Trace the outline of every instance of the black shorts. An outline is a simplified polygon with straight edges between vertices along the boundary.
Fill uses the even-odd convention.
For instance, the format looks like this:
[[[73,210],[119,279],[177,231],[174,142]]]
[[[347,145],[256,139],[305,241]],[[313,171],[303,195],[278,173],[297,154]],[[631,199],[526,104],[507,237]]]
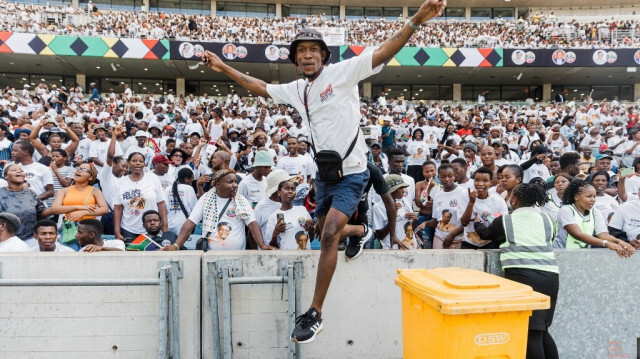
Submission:
[[[551,272],[525,268],[505,268],[505,278],[520,283],[531,286],[534,291],[550,296],[551,307],[546,310],[534,310],[529,321],[529,330],[535,330],[546,331],[551,326],[554,314],[559,288],[559,275],[555,273]]]

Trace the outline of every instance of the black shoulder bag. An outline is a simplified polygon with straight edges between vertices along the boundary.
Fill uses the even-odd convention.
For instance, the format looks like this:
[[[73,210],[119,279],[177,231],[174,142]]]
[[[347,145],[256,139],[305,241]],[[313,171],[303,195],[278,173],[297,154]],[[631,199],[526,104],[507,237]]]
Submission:
[[[329,150],[323,150],[318,152],[315,147],[311,126],[311,121],[308,108],[308,83],[304,90],[304,105],[310,129],[311,147],[314,153],[314,160],[317,166],[320,180],[326,183],[338,183],[344,178],[343,169],[343,162],[352,152],[357,142],[359,133],[357,133],[350,145],[344,157],[341,157],[337,151]]]

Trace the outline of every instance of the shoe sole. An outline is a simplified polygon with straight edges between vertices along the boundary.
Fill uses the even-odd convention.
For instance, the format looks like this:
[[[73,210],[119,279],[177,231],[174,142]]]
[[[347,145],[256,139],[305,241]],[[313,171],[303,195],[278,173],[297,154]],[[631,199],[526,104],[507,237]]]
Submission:
[[[307,344],[312,342],[315,341],[317,335],[321,333],[323,330],[323,326],[321,323],[320,326],[317,331],[316,331],[312,337],[304,341],[300,341],[294,338],[290,337],[290,340],[295,343],[302,344]]]

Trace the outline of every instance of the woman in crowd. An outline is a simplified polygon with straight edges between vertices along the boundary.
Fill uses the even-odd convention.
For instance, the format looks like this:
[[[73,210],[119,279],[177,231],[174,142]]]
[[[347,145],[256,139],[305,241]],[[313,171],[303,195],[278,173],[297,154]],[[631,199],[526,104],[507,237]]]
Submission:
[[[114,211],[114,226],[115,238],[122,240],[127,244],[134,240],[139,234],[146,233],[142,223],[142,215],[149,210],[155,210],[159,212],[162,222],[162,232],[168,232],[167,212],[164,198],[165,194],[161,184],[157,177],[153,174],[144,172],[145,162],[144,154],[133,152],[127,159],[130,170],[130,174],[120,179],[119,184],[114,202],[115,206]]]
[[[494,221],[487,227],[483,222],[475,222],[474,226],[476,231],[481,239],[493,242],[501,248],[500,261],[506,278],[530,286],[536,291],[549,296],[551,301],[551,307],[546,310],[534,310],[529,320],[526,354],[526,358],[559,358],[556,345],[548,330],[552,323],[558,295],[559,283],[559,270],[551,242],[554,236],[554,227],[548,215],[539,212],[536,207],[544,206],[547,198],[543,188],[539,186],[530,184],[519,184],[514,188],[509,200],[513,212]]]
[[[501,178],[499,186],[503,192],[499,193],[502,198],[509,204],[510,200],[513,190],[518,184],[522,183],[524,172],[519,165],[506,165],[502,167]]]
[[[178,235],[182,224],[186,221],[197,202],[197,198],[194,190],[192,184],[194,177],[193,172],[188,168],[183,168],[178,171],[177,179],[166,190],[166,196],[168,200],[168,226],[170,231]]]
[[[77,230],[78,222],[85,219],[94,219],[98,216],[106,215],[109,211],[109,208],[102,192],[98,189],[91,186],[97,177],[97,171],[93,165],[85,163],[76,168],[73,177],[75,184],[61,190],[57,193],[53,204],[50,211],[54,214],[65,214],[64,218],[62,222],[62,234],[61,241],[66,245],[76,250],[80,249],[79,245],[75,237],[75,233]]]
[[[610,177],[608,173],[604,171],[597,171],[589,177],[589,181],[596,191],[596,201],[594,207],[598,209],[607,223],[614,212],[618,210],[620,206],[617,200],[612,196],[605,193],[610,179]]]
[[[562,199],[566,190],[569,185],[571,178],[568,174],[560,173],[555,176],[553,183],[554,188],[547,192],[548,200],[542,209],[545,213],[549,215],[551,219],[554,223],[557,223],[557,217],[559,209],[561,208],[563,204]]]
[[[407,145],[403,145],[405,156],[408,156],[407,161],[407,175],[411,176],[415,181],[417,183],[424,180],[422,172],[422,165],[429,157],[429,146],[424,140],[424,134],[423,130],[418,128],[413,133],[412,139]]]
[[[416,183],[415,194],[415,203],[419,209],[418,217],[416,225],[419,225],[432,219],[433,196],[440,190],[440,186],[436,183],[436,164],[432,161],[425,161],[422,166],[422,172],[425,179]],[[429,239],[428,243],[432,243],[435,230],[431,227],[424,227],[425,236]]]
[[[242,250],[246,248],[246,227],[251,232],[251,236],[260,248],[264,250],[275,248],[264,243],[260,227],[257,222],[251,204],[241,195],[237,195],[238,184],[235,171],[226,169],[217,172],[212,180],[213,189],[205,193],[197,202],[187,221],[182,225],[179,236],[174,245],[165,246],[163,250],[178,250],[184,243],[195,228],[196,224],[202,222],[203,226],[203,237],[196,245],[196,249],[207,250]]]
[[[633,247],[627,243],[610,235],[607,231],[606,223],[599,210],[594,207],[596,199],[596,190],[591,184],[583,180],[573,180],[569,185],[564,194],[563,199],[564,205],[558,210],[558,232],[554,241],[554,248],[560,248],[575,249],[586,248],[590,246],[594,248],[606,248],[616,251],[621,258],[629,257],[636,251]]]
[[[294,206],[293,202],[296,196],[296,183],[293,181],[280,182],[277,192],[281,202],[280,209],[271,214],[267,223],[267,228],[266,233],[271,236],[265,239],[270,241],[268,245],[284,250],[296,250],[301,247],[305,249],[310,249],[309,238],[313,238],[313,232],[314,222],[304,206]],[[307,239],[303,246],[298,245],[302,237]]]
[[[21,225],[15,235],[31,246],[37,245],[37,243],[33,238],[35,225],[38,220],[46,217],[50,214],[50,210],[45,210],[45,205],[29,187],[26,181],[26,175],[23,169],[17,164],[11,164],[4,169],[4,177],[7,182],[7,187],[0,188],[0,212],[6,212],[14,214],[20,219]]]

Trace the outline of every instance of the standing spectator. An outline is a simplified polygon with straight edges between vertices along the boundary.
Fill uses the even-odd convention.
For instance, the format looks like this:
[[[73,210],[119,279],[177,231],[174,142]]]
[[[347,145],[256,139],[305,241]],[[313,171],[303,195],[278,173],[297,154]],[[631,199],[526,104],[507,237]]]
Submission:
[[[22,167],[16,164],[12,164],[4,169],[4,177],[8,183],[7,187],[0,188],[0,212],[11,213],[19,218],[21,225],[16,228],[15,235],[29,244],[35,245],[33,238],[35,224],[39,219],[50,215],[45,210],[45,206],[35,193],[26,184],[25,179],[26,175]]]
[[[396,174],[390,174],[385,177],[385,182],[389,190],[389,192],[396,204],[395,223],[395,227],[391,227],[387,212],[383,201],[380,201],[373,206],[373,226],[377,237],[380,241],[383,249],[416,249],[407,246],[404,242],[396,239],[405,238],[405,225],[412,225],[417,221],[417,217],[412,210],[410,202],[404,196],[404,191],[409,185],[403,181],[402,177]],[[396,243],[391,243],[391,232],[395,233]]]
[[[305,207],[303,206],[293,206],[293,201],[296,195],[296,183],[292,181],[280,182],[278,189],[281,205],[280,209],[272,213],[267,223],[267,234],[272,234],[267,238],[270,240],[269,245],[284,250],[303,250],[310,249],[310,243],[309,239],[313,237],[313,229],[314,223]]]
[[[278,194],[278,189],[281,183],[293,180],[297,177],[288,175],[285,170],[273,169],[266,178],[267,187],[265,193],[266,197],[255,206],[255,214],[256,220],[261,230],[262,238],[270,238],[267,234],[267,225],[270,215],[281,207],[280,198]]]
[[[98,103],[102,101],[100,97],[100,95],[95,83],[91,82],[90,85],[91,94],[89,100],[98,102]]]
[[[144,228],[142,224],[142,214],[149,210],[156,210],[161,214],[163,226],[161,230],[168,232],[168,227],[167,214],[165,198],[165,194],[159,181],[155,175],[144,173],[144,163],[145,159],[142,154],[135,152],[128,157],[128,163],[130,170],[130,174],[124,177],[119,181],[115,199],[114,218],[114,226],[115,238],[123,241],[127,244],[131,243],[139,234],[144,233]]]
[[[19,141],[13,147],[12,157],[17,165],[23,169],[25,177],[30,189],[37,195],[38,199],[43,201],[53,196],[54,192],[53,179],[51,172],[49,168],[39,163],[33,161],[34,147],[28,142]]]
[[[192,184],[194,177],[193,172],[188,168],[182,168],[178,173],[176,179],[171,186],[167,187],[165,190],[168,203],[167,216],[169,231],[178,236],[181,227],[191,213],[197,202],[197,198],[194,190]]]
[[[267,182],[267,177],[271,171],[271,167],[275,166],[271,154],[267,151],[258,151],[256,154],[253,165],[254,171],[243,180],[242,180],[238,188],[238,193],[246,198],[252,205],[255,208],[257,204],[265,198],[266,198]],[[303,158],[305,157],[301,156],[299,157]]]

